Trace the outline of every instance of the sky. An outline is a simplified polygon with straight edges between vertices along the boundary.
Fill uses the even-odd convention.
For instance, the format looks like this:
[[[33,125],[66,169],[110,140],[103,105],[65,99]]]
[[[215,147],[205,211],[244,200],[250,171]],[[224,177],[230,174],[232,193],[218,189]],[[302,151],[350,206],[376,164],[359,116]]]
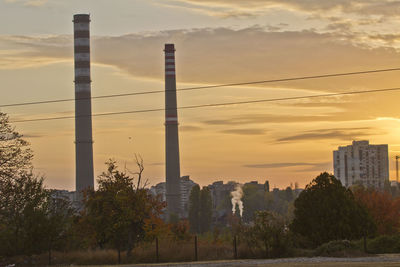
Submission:
[[[91,13],[92,96],[159,90],[164,90],[163,45],[174,42],[176,49],[177,88],[360,71],[400,67],[400,1],[386,0],[125,0],[0,0],[0,105],[33,101],[74,98],[73,69],[73,14]],[[203,186],[218,180],[243,182],[269,180],[271,187],[283,188],[297,181],[302,188],[323,171],[333,172],[332,151],[355,140],[369,140],[373,144],[389,144],[390,179],[395,179],[394,156],[400,153],[400,91],[294,100],[181,110],[179,114],[181,173]],[[93,118],[94,164],[96,177],[105,169],[105,162],[111,158],[116,160],[121,168],[135,172],[134,153],[143,156],[145,168],[144,175],[151,185],[164,181],[164,112],[150,112]],[[219,103],[400,87],[399,71],[320,79],[217,88],[178,92],[178,106]],[[14,123],[15,127],[30,143],[35,155],[34,164],[37,173],[44,176],[47,188],[74,190],[75,184],[74,120],[66,120]],[[92,100],[93,113],[113,112],[163,108],[164,94],[145,95]],[[70,115],[74,115],[74,102],[0,108],[1,112],[7,113],[12,121]]]

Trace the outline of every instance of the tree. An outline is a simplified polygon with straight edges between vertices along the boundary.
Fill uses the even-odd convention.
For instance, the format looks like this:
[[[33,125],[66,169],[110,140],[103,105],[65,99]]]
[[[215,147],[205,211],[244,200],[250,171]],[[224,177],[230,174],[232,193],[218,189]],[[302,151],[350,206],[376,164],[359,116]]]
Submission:
[[[265,190],[259,190],[257,185],[249,184],[247,184],[243,186],[243,200],[242,198],[244,208],[243,215],[243,220],[247,222],[253,221],[254,217],[255,219],[255,214],[257,211],[261,211],[266,209],[266,201],[264,201],[265,194]]]
[[[193,233],[198,233],[200,232],[199,221],[200,199],[200,189],[199,185],[195,185],[191,190],[189,198],[189,213],[188,215],[190,231]]]
[[[74,212],[70,202],[66,199],[53,194],[55,193],[50,191],[45,206],[46,212],[44,225],[46,232],[44,236],[45,242],[47,246],[48,252],[48,262],[51,266],[52,255],[51,257],[52,250],[56,248],[60,248],[64,247],[69,233],[69,229],[72,225],[72,221]]]
[[[398,233],[400,229],[400,199],[396,199],[391,196],[389,192],[379,192],[371,188],[367,189],[361,186],[360,186],[353,189],[354,195],[357,202],[368,210],[372,217],[376,225],[377,229],[377,233],[381,235],[392,235]]]
[[[33,153],[29,147],[29,143],[22,138],[22,135],[15,131],[9,122],[8,116],[4,113],[0,113],[0,183],[9,178],[14,178],[20,176],[21,174],[29,172],[32,168],[31,161],[33,157]]]
[[[212,218],[212,205],[211,194],[207,186],[200,190],[200,186],[196,185],[192,188],[189,199],[189,219],[190,231],[193,233],[203,233],[209,231],[211,226]]]
[[[200,193],[200,200],[199,219],[200,223],[199,227],[200,233],[204,233],[209,231],[211,229],[212,217],[212,203],[210,190],[206,187],[203,187],[203,188]]]
[[[32,171],[32,166],[31,162],[33,155],[28,143],[22,139],[22,135],[15,131],[10,124],[6,114],[0,112],[0,236],[1,242],[0,247],[3,255],[17,255],[24,254],[29,256],[35,253],[41,252],[45,246],[44,242],[46,213],[46,205],[48,198],[48,194],[43,185],[43,178],[36,177]]]
[[[255,253],[254,249],[255,250],[263,250],[264,257],[268,258],[273,257],[278,257],[282,256],[286,254],[289,247],[289,240],[284,221],[282,217],[267,211],[259,211],[255,212],[254,219],[254,223],[251,225],[242,225],[240,231],[241,237],[247,244],[250,249]]]
[[[371,218],[365,208],[364,208],[356,202],[351,191],[342,186],[340,181],[333,176],[325,172],[320,175],[313,180],[298,197],[295,202],[294,219],[290,227],[295,232],[308,238],[315,245],[319,245],[333,240],[350,239],[359,238],[373,231],[373,223]]]
[[[144,187],[137,187],[134,183],[134,179],[123,172],[119,171],[115,161],[111,160],[106,163],[107,167],[107,171],[102,173],[97,180],[99,187],[97,191],[89,191],[85,201],[84,215],[86,222],[93,227],[96,239],[100,247],[109,244],[118,251],[118,262],[121,263],[121,252],[126,249],[128,258],[135,244],[145,238],[145,233],[146,225],[151,224],[148,220],[155,217],[158,218],[162,211],[165,205],[158,200],[158,198],[154,197]]]

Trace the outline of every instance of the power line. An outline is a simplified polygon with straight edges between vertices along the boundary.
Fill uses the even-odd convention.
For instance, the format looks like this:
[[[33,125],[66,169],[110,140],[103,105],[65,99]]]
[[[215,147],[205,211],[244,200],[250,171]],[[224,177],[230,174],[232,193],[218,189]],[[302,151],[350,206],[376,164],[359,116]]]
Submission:
[[[191,109],[211,107],[215,107],[235,105],[250,104],[259,103],[284,101],[293,100],[308,99],[313,98],[328,97],[359,94],[372,93],[382,92],[399,91],[400,87],[396,88],[374,89],[370,90],[354,91],[338,93],[333,93],[313,95],[292,97],[265,99],[232,102],[205,104],[186,106],[176,108],[180,110],[187,109]],[[95,117],[127,114],[155,112],[170,110],[163,108],[158,108],[156,109],[135,110],[131,111],[112,112],[106,113],[98,113],[90,116]],[[11,123],[18,123],[29,122],[44,121],[79,118],[80,117],[87,117],[91,115],[82,115],[84,116],[71,116],[51,117],[45,118],[31,119],[11,121]]]
[[[276,79],[259,81],[254,81],[246,82],[215,85],[193,87],[181,88],[175,91],[187,91],[208,89],[215,88],[228,87],[246,85],[273,83],[293,81],[303,80],[324,78],[344,76],[358,75],[376,73],[388,72],[395,71],[399,71],[400,68],[390,68],[386,69],[380,69],[363,71],[342,73],[328,74],[309,76]],[[78,100],[99,99],[121,97],[152,94],[164,93],[167,90],[156,90],[152,91],[147,91],[131,93],[127,93],[104,95],[96,96],[89,98],[81,98],[77,99],[73,98],[60,99],[26,102],[7,104],[1,104],[0,108],[9,107],[22,106],[43,104],[67,102]]]

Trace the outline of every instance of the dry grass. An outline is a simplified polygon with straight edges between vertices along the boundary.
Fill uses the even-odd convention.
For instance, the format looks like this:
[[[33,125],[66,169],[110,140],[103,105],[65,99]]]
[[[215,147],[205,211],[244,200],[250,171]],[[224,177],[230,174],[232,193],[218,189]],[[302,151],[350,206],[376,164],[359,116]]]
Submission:
[[[89,250],[85,251],[52,252],[52,265],[87,265],[110,264],[118,264],[118,253],[114,250]],[[178,241],[166,239],[159,242],[159,262],[189,262],[195,260],[194,239],[186,241]],[[222,242],[216,243],[198,240],[198,260],[208,261],[215,260],[225,260],[233,258],[233,248],[231,244]],[[155,241],[151,243],[144,243],[135,248],[130,259],[126,258],[126,252],[121,253],[122,263],[126,264],[139,263],[155,263],[157,262]],[[33,265],[40,266],[45,266],[48,262],[48,256],[46,253],[41,255],[36,255],[31,258]],[[20,257],[7,260],[4,264],[9,263],[15,263],[19,266],[27,265],[28,259],[23,257]]]

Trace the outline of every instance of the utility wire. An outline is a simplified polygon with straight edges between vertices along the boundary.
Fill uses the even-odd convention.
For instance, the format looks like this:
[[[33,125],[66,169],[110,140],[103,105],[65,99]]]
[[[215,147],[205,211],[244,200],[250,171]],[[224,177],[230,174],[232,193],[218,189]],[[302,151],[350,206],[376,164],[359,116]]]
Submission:
[[[235,105],[249,104],[271,102],[294,100],[308,99],[313,98],[328,97],[359,94],[374,93],[383,92],[400,91],[400,87],[395,88],[375,89],[370,90],[352,91],[348,92],[323,94],[303,96],[289,97],[280,98],[264,99],[244,101],[230,102],[221,103],[205,104],[186,106],[178,107],[176,108],[180,110],[187,109],[191,109],[211,107],[215,107]],[[175,110],[173,109],[158,108],[156,109],[152,109],[138,110],[117,112],[99,113],[91,115],[92,117],[108,116],[115,115],[128,114],[141,113],[156,112],[160,111]],[[84,117],[89,117],[90,115],[82,115],[80,116],[71,116],[53,117],[33,119],[19,120],[11,121],[11,123],[36,122],[39,121],[45,121],[67,119],[77,118]]]
[[[200,90],[214,88],[228,87],[246,85],[273,83],[293,81],[303,80],[324,78],[344,76],[358,75],[376,73],[388,72],[395,71],[399,71],[400,68],[390,68],[386,69],[380,69],[363,71],[342,73],[328,74],[309,76],[276,79],[259,81],[244,82],[240,83],[235,83],[215,85],[181,88],[175,91],[185,91]],[[0,108],[9,107],[22,106],[44,104],[65,102],[85,100],[90,99],[98,99],[120,97],[132,96],[137,95],[142,95],[163,93],[169,90],[156,90],[152,91],[147,91],[131,93],[114,94],[106,95],[95,96],[90,98],[81,98],[77,99],[73,98],[61,99],[49,100],[26,102],[7,104],[1,104]]]

